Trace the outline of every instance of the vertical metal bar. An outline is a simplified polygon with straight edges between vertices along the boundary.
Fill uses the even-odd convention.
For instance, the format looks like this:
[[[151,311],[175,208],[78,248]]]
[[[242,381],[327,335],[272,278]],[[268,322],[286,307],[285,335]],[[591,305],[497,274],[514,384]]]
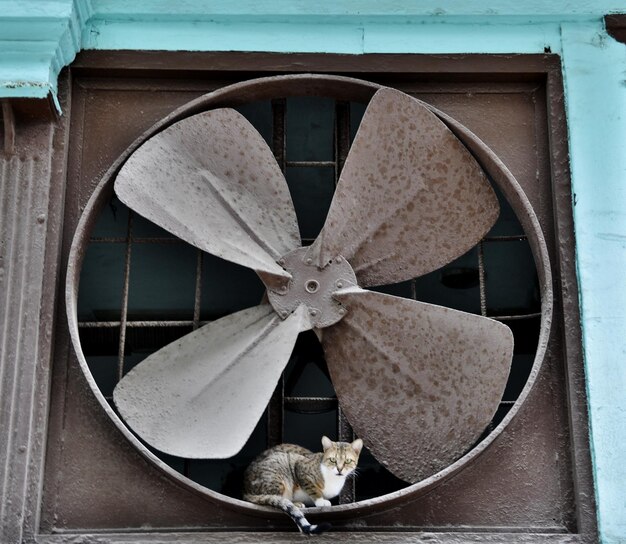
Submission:
[[[349,102],[337,101],[335,108],[335,121],[336,125],[335,130],[335,184],[338,182],[340,174],[346,161],[350,146],[350,106]]]
[[[286,99],[282,98],[283,99],[275,99],[271,101],[273,122],[272,133],[272,149],[277,162],[283,173],[285,173],[286,167]]]
[[[124,275],[120,324],[120,334],[118,352],[118,381],[122,379],[124,372],[124,356],[126,335],[128,308],[129,288],[130,272],[132,248],[132,236],[133,212],[129,210],[126,247]]]
[[[484,257],[484,243],[482,240],[478,245],[478,260],[479,280],[480,302],[481,315],[486,317],[487,313],[486,290],[485,274]]]
[[[195,295],[194,302],[193,325],[193,330],[195,330],[199,327],[200,323],[201,294],[202,290],[202,278],[203,256],[203,251],[198,249],[197,252],[196,275]]]
[[[350,442],[354,440],[354,433],[340,406],[338,406],[338,441]],[[339,504],[355,503],[356,491],[356,481],[354,477],[347,478],[347,480],[338,498]]]
[[[200,325],[200,309],[201,305],[202,283],[203,252],[198,249],[197,252],[196,273],[196,277],[194,301],[193,324],[192,326],[193,330],[197,330]],[[191,460],[186,458],[183,461],[183,476],[190,477],[190,466]]]
[[[482,239],[478,245],[478,261],[479,281],[480,303],[481,316],[487,316],[486,290],[485,274],[484,255],[484,242]],[[492,419],[486,428],[490,434],[495,428]],[[499,405],[502,406],[502,400]]]
[[[269,448],[283,442],[284,402],[284,373],[280,378],[268,405],[267,414],[267,444]],[[274,155],[283,173],[286,173],[286,132],[285,128],[286,122],[286,99],[283,98],[271,100],[273,122],[272,133],[272,146]]]
[[[337,101],[335,105],[335,132],[334,136],[335,150],[335,184],[336,186],[348,155],[350,145],[350,106],[349,102],[343,101]],[[351,442],[354,438],[354,433],[340,406],[338,406],[337,415],[337,428],[338,440],[342,441]],[[346,483],[339,497],[339,504],[352,503],[355,499],[355,482],[354,478],[350,478]]]
[[[15,119],[11,103],[6,98],[0,101],[2,104],[2,111],[4,131],[4,152],[8,155],[13,154],[15,150]]]
[[[267,443],[268,447],[272,447],[283,442],[284,403],[284,377],[282,374],[268,405],[267,414]]]

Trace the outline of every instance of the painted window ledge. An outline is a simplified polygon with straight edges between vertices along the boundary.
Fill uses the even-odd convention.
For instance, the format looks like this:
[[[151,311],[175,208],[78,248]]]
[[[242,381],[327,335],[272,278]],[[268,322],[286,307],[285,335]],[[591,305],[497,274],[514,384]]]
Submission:
[[[287,2],[264,0],[215,1],[191,0],[181,3],[149,0],[0,0],[0,98],[16,97],[51,98],[56,104],[57,78],[62,68],[70,64],[81,49],[120,50],[157,50],[319,52],[355,54],[380,52],[429,53],[540,53],[547,49],[555,53],[561,52],[560,33],[562,23],[597,23],[601,29],[604,14],[626,12],[626,3],[621,0],[556,0],[547,4],[541,1],[496,0],[470,8],[463,0],[450,0],[444,4],[435,0],[417,3],[406,0],[321,0],[317,2]]]

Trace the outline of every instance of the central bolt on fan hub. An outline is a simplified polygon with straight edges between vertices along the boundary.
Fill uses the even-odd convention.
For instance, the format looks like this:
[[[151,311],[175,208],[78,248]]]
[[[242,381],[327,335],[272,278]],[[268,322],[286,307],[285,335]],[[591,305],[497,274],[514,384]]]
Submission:
[[[311,258],[306,256],[310,248],[302,247],[291,252],[282,257],[279,264],[292,275],[291,281],[277,289],[268,289],[268,295],[269,301],[277,313],[284,319],[303,303],[308,309],[310,318],[314,327],[321,328],[327,327],[341,320],[347,310],[337,300],[333,299],[333,294],[339,290],[357,284],[356,276],[349,263],[341,256],[336,257],[322,269],[318,268]]]

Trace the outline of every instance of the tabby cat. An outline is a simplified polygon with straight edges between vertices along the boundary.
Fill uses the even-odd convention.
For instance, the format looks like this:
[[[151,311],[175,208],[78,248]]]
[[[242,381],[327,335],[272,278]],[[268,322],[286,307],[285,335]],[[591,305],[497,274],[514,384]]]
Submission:
[[[302,447],[291,444],[282,444],[267,450],[254,460],[246,470],[244,477],[244,499],[257,504],[273,506],[281,509],[293,519],[303,534],[319,534],[330,527],[328,523],[312,525],[308,522],[301,509],[305,506],[331,506],[330,499],[339,495],[348,476],[354,472],[363,444],[361,438],[351,442],[334,442],[325,436],[321,440],[323,448],[323,453],[314,453]]]

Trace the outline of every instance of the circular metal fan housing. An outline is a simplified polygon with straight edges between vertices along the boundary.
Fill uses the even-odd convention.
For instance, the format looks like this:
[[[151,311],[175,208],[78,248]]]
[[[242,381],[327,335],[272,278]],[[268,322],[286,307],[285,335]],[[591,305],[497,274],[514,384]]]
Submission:
[[[380,295],[356,288],[355,284],[376,285],[394,279],[395,269],[390,263],[377,264],[379,256],[360,253],[361,247],[344,246],[350,251],[346,258],[338,250],[343,233],[351,227],[343,222],[345,211],[339,204],[336,211],[331,210],[327,223],[334,226],[329,235],[311,248],[298,248],[290,218],[285,219],[287,234],[279,239],[265,253],[257,270],[267,287],[270,301],[279,318],[292,323],[281,334],[292,336],[303,330],[326,327],[335,332],[343,324],[346,313],[369,312],[368,301]],[[155,125],[134,142],[110,168],[93,194],[78,225],[71,249],[67,277],[66,300],[70,333],[79,362],[94,393],[113,422],[141,453],[167,473],[214,500],[230,505],[233,509],[266,514],[267,510],[203,488],[172,470],[145,447],[114,412],[102,395],[90,372],[81,347],[78,331],[77,298],[81,265],[90,235],[99,211],[110,197],[115,179],[123,168],[132,164],[134,153],[144,145],[164,141],[155,137],[162,133],[176,136],[174,125],[199,115],[212,115],[213,111],[228,112],[219,108],[251,101],[308,94],[334,97],[341,100],[367,102],[382,88],[376,84],[337,76],[295,75],[258,79],[230,86],[201,97],[180,108]],[[552,287],[547,251],[538,221],[525,195],[512,175],[490,149],[465,127],[433,107],[416,100],[420,110],[436,117],[457,138],[451,144],[469,152],[505,196],[517,214],[528,238],[536,265],[541,289],[542,312],[540,337],[534,363],[525,387],[512,408],[498,426],[474,447],[436,472],[393,494],[333,508],[326,516],[330,519],[349,515],[356,510],[363,514],[372,509],[412,500],[448,479],[473,461],[501,435],[520,409],[535,381],[546,351],[552,308]],[[228,209],[238,211],[236,199],[217,179],[207,182],[228,204]],[[252,321],[263,319],[271,331],[277,323],[262,310],[246,314]],[[426,272],[450,260],[445,256],[440,264],[434,262],[421,265]],[[269,163],[263,166],[272,177],[276,175],[275,168]],[[247,205],[263,198],[262,194],[243,203]],[[218,165],[214,168],[227,172],[228,165]],[[382,312],[382,321],[390,317]],[[260,145],[255,140],[249,145]],[[264,244],[257,239],[253,244]],[[254,268],[257,264],[245,264]]]

